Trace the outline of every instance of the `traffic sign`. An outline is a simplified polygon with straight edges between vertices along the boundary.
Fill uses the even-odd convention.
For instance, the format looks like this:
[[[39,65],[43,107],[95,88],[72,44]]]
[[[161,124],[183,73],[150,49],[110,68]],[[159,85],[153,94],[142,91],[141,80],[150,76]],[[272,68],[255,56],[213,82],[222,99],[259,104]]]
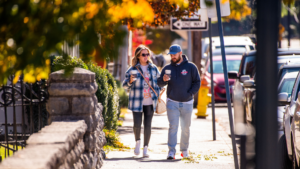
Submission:
[[[207,10],[205,9],[200,9],[195,13],[196,15],[191,17],[191,18],[178,19],[176,18],[171,18],[171,23],[170,28],[171,26],[171,31],[185,30],[192,31],[207,31],[208,29],[208,23]]]
[[[199,19],[179,19],[181,20],[175,19],[171,19],[171,30],[183,30],[200,31],[207,31],[208,27],[208,25],[207,21],[202,21]]]

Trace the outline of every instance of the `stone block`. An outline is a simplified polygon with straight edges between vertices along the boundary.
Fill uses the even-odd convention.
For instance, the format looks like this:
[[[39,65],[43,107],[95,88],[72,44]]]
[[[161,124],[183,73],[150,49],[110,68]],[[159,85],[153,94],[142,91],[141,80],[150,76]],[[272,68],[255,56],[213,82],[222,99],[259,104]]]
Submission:
[[[48,86],[48,91],[51,97],[52,96],[92,96],[97,90],[98,86],[96,82],[83,83],[79,83],[65,82],[64,83],[60,82],[61,83],[51,83],[49,87]]]
[[[65,76],[64,74],[64,70],[61,70],[51,73],[49,78],[50,82],[65,81],[72,81],[84,83],[87,82],[94,82],[95,78],[95,73],[92,72],[88,70],[81,68],[74,68],[73,74],[69,76]]]
[[[51,118],[52,122],[57,121],[69,121],[84,120],[87,126],[87,132],[91,132],[95,131],[98,126],[98,121],[96,120],[95,115],[85,115],[79,114],[81,115],[63,115],[51,116]]]
[[[47,111],[52,115],[62,114],[66,114],[71,113],[69,109],[70,107],[68,98],[64,97],[50,97],[46,104]]]
[[[51,145],[27,145],[25,149],[17,151],[13,156],[6,159],[1,163],[0,164],[0,168],[3,169],[50,169],[55,168],[63,163],[64,157],[66,155],[67,151],[65,151],[64,146],[63,144],[53,144]]]
[[[60,169],[75,168],[74,165],[74,164],[78,162],[81,156],[81,155],[84,151],[84,145],[83,141],[80,141],[74,148],[74,149],[69,152],[66,156],[64,163],[64,164],[59,167]]]
[[[97,141],[98,137],[97,139],[97,134],[95,133],[86,133],[84,136],[85,150],[88,151],[95,151],[96,149]]]
[[[42,129],[40,132],[32,134],[28,139],[27,142],[28,145],[33,145],[52,144],[64,144],[67,151],[69,151],[77,144],[80,139],[82,139],[87,127],[83,120],[78,122],[54,122],[50,125]]]
[[[81,156],[81,162],[84,169],[96,168],[98,161],[98,156],[99,156],[98,154],[94,152],[95,153],[83,153]]]
[[[107,142],[105,137],[105,133],[101,130],[99,135],[98,136],[99,142],[100,142],[99,146],[102,148]]]
[[[90,114],[95,112],[95,105],[94,101],[92,97],[74,97],[72,100],[72,114]]]

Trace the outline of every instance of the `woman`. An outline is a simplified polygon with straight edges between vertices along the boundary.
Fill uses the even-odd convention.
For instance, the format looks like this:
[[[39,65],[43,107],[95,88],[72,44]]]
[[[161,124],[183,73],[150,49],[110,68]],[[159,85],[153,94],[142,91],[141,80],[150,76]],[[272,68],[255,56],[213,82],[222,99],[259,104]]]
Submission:
[[[149,157],[148,150],[148,146],[151,134],[151,126],[153,114],[155,112],[158,99],[158,97],[152,90],[145,80],[146,79],[158,95],[160,92],[160,88],[157,84],[157,79],[160,75],[160,74],[157,68],[150,59],[150,50],[146,47],[140,44],[135,51],[135,55],[132,61],[132,65],[127,71],[125,75],[125,79],[123,82],[123,87],[130,90],[129,93],[129,102],[128,109],[132,110],[133,114],[133,118],[134,124],[133,129],[135,137],[136,143],[134,154],[139,156],[140,150],[140,134],[142,121],[142,117],[144,114],[144,140],[143,157]],[[143,75],[139,74],[142,73]]]

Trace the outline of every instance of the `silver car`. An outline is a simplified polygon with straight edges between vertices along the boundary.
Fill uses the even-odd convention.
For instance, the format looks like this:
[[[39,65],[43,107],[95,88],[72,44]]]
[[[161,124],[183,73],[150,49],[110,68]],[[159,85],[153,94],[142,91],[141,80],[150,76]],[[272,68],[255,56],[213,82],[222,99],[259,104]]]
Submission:
[[[293,161],[293,165],[297,165],[296,162],[296,157],[293,158],[295,155],[293,148],[294,139],[293,136],[295,132],[295,121],[294,117],[295,110],[297,106],[297,101],[298,95],[300,84],[300,77],[298,72],[294,72],[290,73],[287,73],[283,78],[280,83],[278,99],[279,101],[278,112],[279,116],[282,112],[283,116],[282,123],[281,125],[281,116],[279,118],[278,116],[279,123],[278,125],[281,130],[281,126],[284,132],[284,135],[283,135],[285,139],[281,141],[281,146],[286,146],[287,156],[286,158],[291,160],[294,159]],[[289,161],[286,160],[286,159],[282,159],[285,160],[285,165],[289,165]],[[298,163],[299,165],[299,161],[297,159]],[[300,141],[299,139],[298,142]],[[283,144],[286,143],[285,145]],[[286,157],[281,157],[284,158]]]

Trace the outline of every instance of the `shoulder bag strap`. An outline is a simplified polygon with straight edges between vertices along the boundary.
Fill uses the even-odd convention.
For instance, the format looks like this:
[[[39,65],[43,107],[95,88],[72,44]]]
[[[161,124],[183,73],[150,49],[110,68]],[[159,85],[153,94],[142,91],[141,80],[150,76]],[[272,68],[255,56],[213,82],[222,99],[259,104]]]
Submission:
[[[143,75],[137,66],[136,67],[137,69],[144,79],[149,86],[153,91],[158,98],[159,96],[149,83],[145,77]]]

